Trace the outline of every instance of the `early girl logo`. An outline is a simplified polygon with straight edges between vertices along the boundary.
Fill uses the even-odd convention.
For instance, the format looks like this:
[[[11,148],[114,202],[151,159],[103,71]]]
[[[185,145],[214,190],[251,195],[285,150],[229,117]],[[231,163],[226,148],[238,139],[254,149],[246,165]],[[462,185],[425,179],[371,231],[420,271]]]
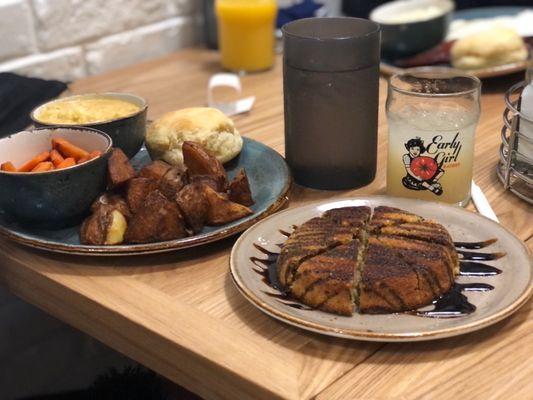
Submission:
[[[405,143],[405,147],[408,153],[404,154],[402,158],[405,168],[406,174],[402,179],[403,186],[411,190],[428,190],[439,196],[443,194],[443,188],[439,181],[445,172],[445,166],[458,162],[462,147],[461,141],[458,140],[459,132],[457,132],[451,141],[444,141],[443,135],[435,135],[429,144],[425,145],[423,140],[419,137],[412,138]]]
[[[427,147],[427,153],[434,155],[435,160],[439,165],[446,164],[454,162],[458,162],[458,158],[462,148],[461,140],[458,140],[459,133],[458,131],[450,142],[443,141],[443,135],[438,135],[434,136],[431,143]]]

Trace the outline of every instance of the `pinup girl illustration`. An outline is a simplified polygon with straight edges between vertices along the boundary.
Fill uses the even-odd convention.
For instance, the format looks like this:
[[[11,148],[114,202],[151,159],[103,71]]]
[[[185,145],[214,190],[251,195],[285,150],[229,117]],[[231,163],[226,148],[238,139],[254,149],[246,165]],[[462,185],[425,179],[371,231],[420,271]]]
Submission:
[[[406,175],[402,180],[403,185],[407,188],[413,190],[428,190],[438,196],[442,195],[443,191],[441,185],[438,181],[444,173],[444,171],[434,158],[420,155],[426,152],[422,138],[417,137],[407,141],[405,144],[408,153],[403,155],[403,161],[406,171]]]

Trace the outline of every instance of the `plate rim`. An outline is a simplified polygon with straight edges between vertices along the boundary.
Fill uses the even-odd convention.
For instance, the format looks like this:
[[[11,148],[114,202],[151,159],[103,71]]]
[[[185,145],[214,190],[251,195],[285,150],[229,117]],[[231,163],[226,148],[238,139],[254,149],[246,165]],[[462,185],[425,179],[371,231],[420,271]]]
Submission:
[[[293,185],[293,179],[284,157],[271,147],[259,141],[243,136],[243,140],[253,142],[267,148],[280,159],[287,178],[279,195],[266,209],[243,222],[220,230],[215,233],[207,233],[174,240],[142,244],[111,246],[95,246],[70,244],[32,239],[11,230],[0,223],[0,236],[15,243],[32,248],[62,254],[93,256],[125,256],[155,254],[191,248],[218,241],[244,231],[257,223],[261,220],[274,214],[289,202],[289,195]]]
[[[495,226],[502,229],[509,235],[519,242],[521,246],[530,259],[529,266],[531,272],[528,286],[512,303],[495,314],[491,314],[479,320],[463,325],[450,328],[443,328],[429,332],[389,333],[351,329],[344,329],[332,328],[284,313],[270,306],[257,297],[242,281],[236,271],[235,260],[237,251],[249,231],[272,218],[292,212],[300,208],[314,208],[339,201],[371,201],[375,199],[390,199],[394,197],[383,195],[371,195],[369,196],[357,196],[343,197],[306,203],[300,206],[288,209],[270,216],[255,224],[240,236],[232,248],[229,259],[230,275],[234,284],[242,295],[259,310],[276,319],[302,329],[325,335],[355,340],[385,342],[404,342],[433,340],[461,335],[475,331],[499,322],[512,314],[528,302],[533,294],[533,266],[532,253],[522,240],[521,240],[507,228],[484,216],[463,208],[462,211],[473,214],[488,221]],[[454,207],[443,203],[412,199],[407,199],[416,203],[434,203],[440,206],[449,207]]]
[[[465,69],[463,70],[455,69],[462,72],[466,74],[469,74],[481,79],[488,78],[494,78],[517,73],[523,71],[527,68],[527,60],[525,60],[496,66],[480,68],[481,69]],[[403,73],[410,68],[405,68],[397,67],[381,60],[380,65],[380,72],[388,77],[398,73]],[[414,68],[429,68],[433,67],[440,68],[449,68],[450,70],[454,70],[454,68],[450,65],[427,65]]]

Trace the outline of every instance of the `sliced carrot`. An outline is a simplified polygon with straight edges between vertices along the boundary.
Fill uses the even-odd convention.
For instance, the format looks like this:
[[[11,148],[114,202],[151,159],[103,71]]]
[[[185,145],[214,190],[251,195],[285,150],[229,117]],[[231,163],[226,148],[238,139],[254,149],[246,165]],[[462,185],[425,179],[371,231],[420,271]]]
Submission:
[[[69,167],[76,165],[76,160],[72,157],[67,157],[69,158],[65,158],[64,161],[57,166],[56,169],[61,169]]]
[[[41,162],[34,167],[31,171],[32,172],[41,172],[48,171],[54,169],[54,167],[53,163],[49,161],[44,161],[46,162]]]
[[[16,167],[11,163],[13,162],[7,161],[9,162],[2,163],[0,167],[0,170],[10,172],[15,172],[17,171]]]
[[[89,155],[89,152],[76,146],[64,139],[58,138],[52,138],[52,147],[60,152],[63,157],[67,158],[72,156],[76,161],[84,157]]]
[[[63,163],[64,159],[64,158],[57,150],[53,149],[50,153],[50,159],[56,168],[62,161]]]
[[[51,154],[47,151],[45,151],[30,160],[23,165],[17,170],[20,172],[27,172],[31,171],[40,163],[44,162],[48,160]]]

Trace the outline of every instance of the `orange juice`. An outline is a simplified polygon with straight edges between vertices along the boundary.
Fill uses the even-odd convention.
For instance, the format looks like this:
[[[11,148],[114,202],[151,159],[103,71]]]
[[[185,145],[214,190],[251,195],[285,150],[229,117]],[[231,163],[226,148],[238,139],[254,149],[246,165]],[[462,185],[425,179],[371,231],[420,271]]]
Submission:
[[[250,72],[264,70],[272,67],[274,60],[274,20],[276,16],[277,8],[276,0],[216,0],[216,10],[218,23],[219,45],[221,53],[221,61],[224,68],[233,71],[245,71]]]

